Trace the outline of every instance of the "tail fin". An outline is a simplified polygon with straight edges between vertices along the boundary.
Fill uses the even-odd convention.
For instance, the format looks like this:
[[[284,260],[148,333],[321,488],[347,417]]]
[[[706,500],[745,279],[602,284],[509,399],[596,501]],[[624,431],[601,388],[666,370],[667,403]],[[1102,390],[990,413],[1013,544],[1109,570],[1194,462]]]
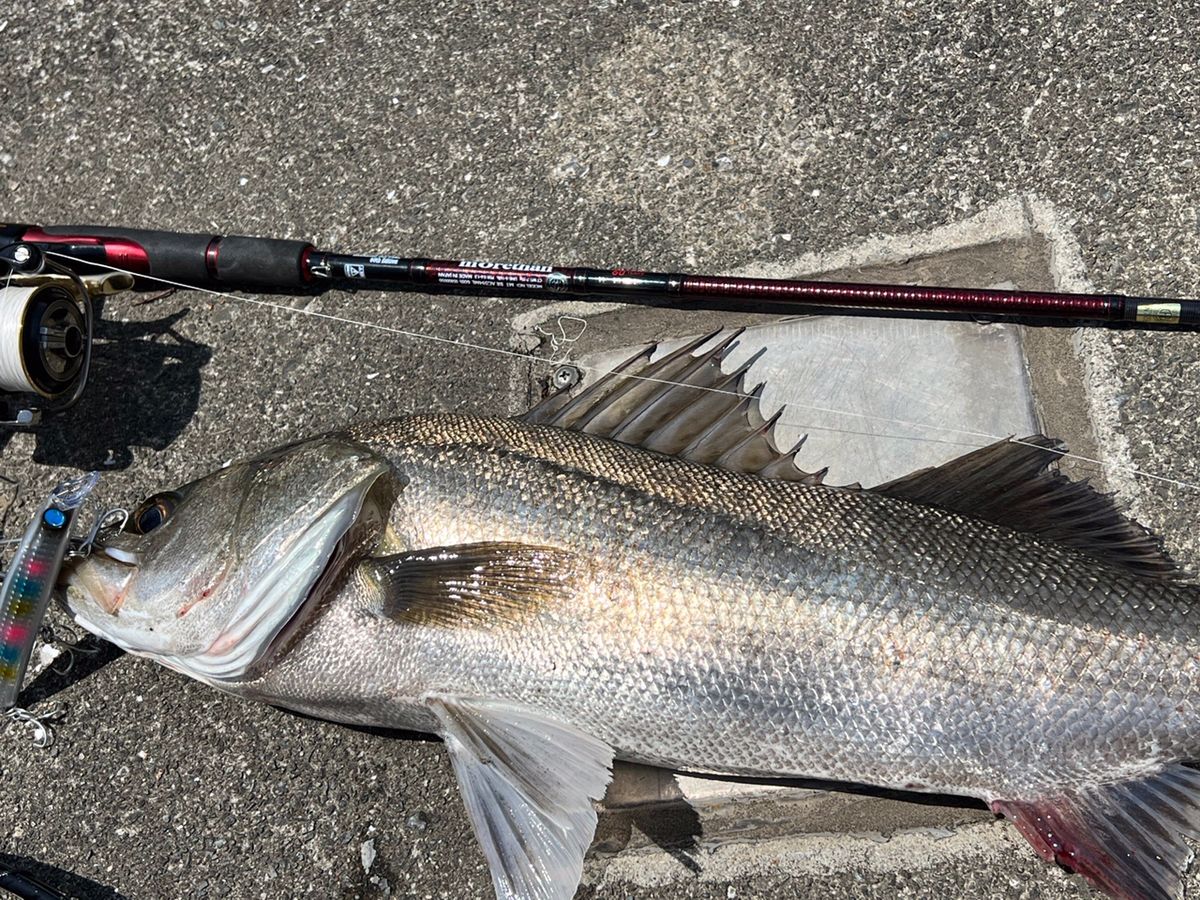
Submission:
[[[1084,876],[1094,887],[1123,900],[1181,900],[1183,894],[1182,874],[1192,855],[1183,838],[1200,839],[1200,772],[1178,763],[1149,778],[1079,790],[1058,797],[1035,800],[993,801],[992,810],[1008,817],[1041,856]]]

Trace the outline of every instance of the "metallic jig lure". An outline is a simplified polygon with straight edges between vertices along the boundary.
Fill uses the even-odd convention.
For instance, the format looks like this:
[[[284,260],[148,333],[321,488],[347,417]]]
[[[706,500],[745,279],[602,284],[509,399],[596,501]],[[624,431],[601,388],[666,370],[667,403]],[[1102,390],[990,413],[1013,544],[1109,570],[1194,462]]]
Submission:
[[[38,632],[45,615],[58,573],[69,548],[71,529],[80,506],[99,481],[99,473],[91,472],[66,481],[57,486],[26,530],[0,586],[0,711],[10,710],[15,706]]]

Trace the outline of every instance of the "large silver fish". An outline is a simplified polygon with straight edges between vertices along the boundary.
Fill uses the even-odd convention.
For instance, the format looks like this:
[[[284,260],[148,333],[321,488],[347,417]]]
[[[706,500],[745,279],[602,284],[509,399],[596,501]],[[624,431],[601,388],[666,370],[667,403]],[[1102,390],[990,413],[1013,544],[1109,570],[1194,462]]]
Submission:
[[[999,444],[875,489],[824,486],[774,447],[771,424],[743,394],[743,372],[721,373],[730,338],[701,356],[698,342],[651,364],[649,349],[575,399],[555,395],[521,419],[420,415],[299,443],[233,466],[142,504],[128,533],[71,569],[66,600],[76,619],[91,632],[223,690],[336,721],[423,730],[442,735],[500,898],[568,898],[576,888],[614,758],[700,771],[758,776],[794,775],[979,797],[1012,820],[1042,857],[1065,864],[1117,897],[1180,897],[1187,837],[1200,838],[1200,775],[1185,764],[1200,756],[1200,597],[1142,531],[1091,490],[1046,471],[1062,448],[1043,437]]]

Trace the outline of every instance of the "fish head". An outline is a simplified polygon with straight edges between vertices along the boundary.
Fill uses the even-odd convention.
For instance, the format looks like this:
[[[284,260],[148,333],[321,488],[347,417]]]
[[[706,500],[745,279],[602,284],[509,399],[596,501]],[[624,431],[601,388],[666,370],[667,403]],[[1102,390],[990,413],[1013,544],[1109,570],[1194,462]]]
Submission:
[[[149,657],[208,683],[231,682],[252,676],[254,668],[282,645],[346,563],[379,541],[399,489],[400,479],[385,458],[346,438],[330,436],[299,443],[225,467],[179,488],[152,496],[132,512],[122,533],[107,539],[85,558],[70,561],[64,570],[65,604],[81,627],[133,653]]]

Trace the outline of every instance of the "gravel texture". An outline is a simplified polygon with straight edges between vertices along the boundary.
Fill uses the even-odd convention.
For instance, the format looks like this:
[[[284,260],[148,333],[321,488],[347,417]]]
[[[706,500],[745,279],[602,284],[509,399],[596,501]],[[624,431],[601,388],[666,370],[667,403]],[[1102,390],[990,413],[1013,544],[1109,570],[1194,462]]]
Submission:
[[[1087,274],[1098,288],[1135,294],[1200,294],[1197,149],[1200,82],[1193,53],[1195,10],[1188,4],[964,3],[608,2],[207,2],[51,0],[0,7],[0,217],[46,224],[82,222],[307,238],[329,248],[723,271],[957,222],[1015,193],[1053,203],[1076,236]],[[11,796],[0,816],[0,856],[84,897],[489,897],[490,886],[439,744],[355,731],[240,703],[145,662],[104,652],[80,659],[70,676],[39,675],[26,700],[66,706],[53,748],[38,753],[20,731],[9,732],[1,772]],[[1,526],[10,534],[65,469],[101,467],[105,499],[121,503],[271,445],[347,422],[418,410],[515,411],[527,371],[522,360],[185,293],[137,306],[128,297],[106,302],[88,401],[34,434],[1,438],[0,466],[12,504]],[[933,854],[837,855],[823,843],[829,867],[787,873],[750,853],[713,883],[684,867],[663,887],[605,878],[608,860],[590,862],[582,897],[1077,897],[1080,884],[1043,865],[1001,825],[970,824],[982,836]],[[1136,468],[1188,483],[1200,481],[1195,461],[1200,341],[1193,335],[1127,332],[1101,339],[1118,376],[1111,410]],[[287,303],[410,331],[507,348],[518,301],[336,295]],[[1138,508],[1184,562],[1200,563],[1195,488],[1139,479]],[[847,834],[840,843],[856,852],[866,838]]]

